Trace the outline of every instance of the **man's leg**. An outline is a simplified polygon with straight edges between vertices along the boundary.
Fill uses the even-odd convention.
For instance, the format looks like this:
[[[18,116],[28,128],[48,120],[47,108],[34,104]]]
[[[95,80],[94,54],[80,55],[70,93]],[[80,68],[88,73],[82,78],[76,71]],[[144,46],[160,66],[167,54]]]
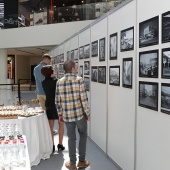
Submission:
[[[79,143],[79,160],[80,162],[84,162],[85,161],[86,151],[87,134],[87,122],[85,116],[84,118],[76,122],[78,130],[80,136]]]
[[[45,104],[46,96],[44,95],[37,95],[37,99],[39,100],[39,103],[43,110],[45,111],[46,109]]]
[[[70,161],[71,164],[74,165],[76,164],[76,133],[75,131],[76,127],[76,123],[74,122],[67,122],[65,123],[67,128],[68,142],[69,153]]]

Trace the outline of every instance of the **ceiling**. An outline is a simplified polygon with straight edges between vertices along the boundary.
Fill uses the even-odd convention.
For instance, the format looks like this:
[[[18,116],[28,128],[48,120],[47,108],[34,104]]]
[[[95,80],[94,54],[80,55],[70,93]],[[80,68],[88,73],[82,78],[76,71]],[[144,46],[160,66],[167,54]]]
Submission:
[[[13,55],[28,56],[38,56],[38,57],[43,55],[44,54],[49,52],[52,48],[56,47],[56,45],[51,45],[53,46],[48,46],[34,47],[30,47],[26,48],[28,47],[22,48],[13,48],[7,49],[7,54],[9,55]]]

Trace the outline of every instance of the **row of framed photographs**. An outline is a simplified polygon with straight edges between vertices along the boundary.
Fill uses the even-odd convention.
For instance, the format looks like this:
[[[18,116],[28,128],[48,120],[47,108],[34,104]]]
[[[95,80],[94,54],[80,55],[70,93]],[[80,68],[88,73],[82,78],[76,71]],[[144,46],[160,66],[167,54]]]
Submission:
[[[147,51],[141,52],[139,54],[139,77],[154,78],[158,78],[159,72],[159,51],[158,49],[156,50]],[[162,72],[161,77],[169,79],[170,77],[170,48],[165,48],[163,49],[162,50],[162,55],[161,62]]]
[[[61,54],[52,58],[51,63],[54,64],[63,63],[64,61],[64,54]]]
[[[133,59],[131,58],[124,58],[123,61],[123,65],[122,82],[122,86],[128,88],[132,88],[132,79]],[[106,66],[92,66],[91,69],[91,81],[106,84]],[[120,66],[110,66],[109,69],[109,84],[111,85],[120,86]],[[84,64],[84,75],[89,75],[90,73],[90,63],[89,61],[85,61]],[[82,78],[83,76],[83,66],[80,66],[79,74]]]
[[[139,24],[139,45],[140,49],[142,47],[153,45],[159,44],[159,16],[158,16],[151,18],[140,23]],[[161,25],[162,33],[162,43],[165,43],[170,42],[170,11],[169,11],[162,14],[162,27]]]
[[[155,82],[151,82],[139,81],[139,106],[154,110],[158,111],[158,92],[159,84]],[[161,83],[161,112],[168,114],[170,114],[170,84],[168,83]]]

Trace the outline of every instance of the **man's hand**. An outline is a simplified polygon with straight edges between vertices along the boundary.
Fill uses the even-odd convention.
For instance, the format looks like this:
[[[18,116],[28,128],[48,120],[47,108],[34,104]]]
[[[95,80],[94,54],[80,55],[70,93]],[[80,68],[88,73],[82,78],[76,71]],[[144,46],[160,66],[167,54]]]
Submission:
[[[64,123],[63,117],[61,116],[59,116],[59,122]]]
[[[90,121],[90,116],[87,116],[86,119],[86,121]]]

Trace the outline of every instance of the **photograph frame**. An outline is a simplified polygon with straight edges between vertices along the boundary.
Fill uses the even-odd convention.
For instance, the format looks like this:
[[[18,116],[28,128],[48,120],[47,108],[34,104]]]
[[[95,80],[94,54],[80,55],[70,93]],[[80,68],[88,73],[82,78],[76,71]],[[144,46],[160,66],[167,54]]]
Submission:
[[[77,48],[75,49],[74,50],[74,60],[78,60],[78,48]]]
[[[128,88],[132,89],[133,79],[133,58],[131,57],[129,58],[123,58],[122,69],[122,87]],[[125,72],[127,75],[127,70],[130,70],[126,68],[125,69],[125,64],[124,63],[126,62],[131,62],[130,65],[131,63],[130,68],[131,68],[130,73],[129,72],[127,76],[126,77]],[[131,81],[128,83],[124,82],[126,81]],[[129,78],[130,76],[130,80]],[[128,67],[129,69],[129,66]]]
[[[139,81],[139,100],[138,105],[142,107],[157,111],[158,111],[158,94],[159,96],[158,92],[159,84],[157,82],[153,82]],[[154,93],[151,94],[147,93],[149,91],[145,89],[143,91],[141,88],[142,83],[144,85],[149,85],[156,86],[156,92],[154,89]],[[143,102],[146,102],[144,103],[141,102],[143,97],[147,97],[147,100]],[[148,103],[149,103],[153,104],[153,102],[156,106],[157,107],[149,105]],[[151,95],[155,95],[156,93],[156,97],[152,98],[154,97]],[[151,102],[149,101],[152,100]]]
[[[159,51],[157,48],[156,50],[152,50],[148,51],[139,52],[139,77],[152,78],[158,78],[159,72]],[[143,65],[142,64],[141,60],[143,55],[144,58],[144,55],[148,55],[150,56],[145,56],[146,59],[149,59],[149,57],[150,57],[152,56],[148,54],[152,54],[150,53],[154,54],[155,53],[157,54],[156,63],[153,58],[151,59],[150,59],[150,63],[152,64],[148,64]],[[148,75],[143,74],[145,73],[141,74],[143,73],[141,72],[145,72],[146,74],[146,71]],[[150,66],[150,68],[150,70],[148,66],[148,68],[146,68],[146,65],[149,66]],[[156,65],[157,67],[154,66]],[[143,71],[142,69],[143,66]]]
[[[118,66],[110,66],[109,69],[109,85],[120,86],[120,66],[116,65]],[[118,74],[119,80],[118,78],[118,83],[111,82],[111,71],[112,67],[114,69],[118,69]]]
[[[83,78],[83,65],[82,65],[80,66],[79,67],[79,76]]]
[[[70,59],[73,60],[74,60],[74,50],[71,50]]]
[[[90,44],[86,44],[84,47],[84,59],[90,58]],[[87,49],[86,50],[86,48],[87,48]]]
[[[161,65],[161,78],[168,79],[170,79],[170,53],[170,48],[163,48],[162,50]],[[167,54],[165,58],[164,55],[165,57],[164,53],[167,52],[169,51],[169,55],[168,53],[169,57],[168,58]],[[166,69],[163,68],[167,65],[166,63],[168,62],[168,69],[164,68]],[[169,75],[164,75],[166,74],[164,73],[165,71],[168,72],[169,72],[169,73]],[[165,59],[167,61],[165,64]],[[167,74],[168,74],[168,73],[166,73]]]
[[[98,66],[98,81],[100,83],[106,84],[106,66]],[[104,69],[105,70],[105,74],[103,78],[102,75],[99,74],[100,73],[99,69]],[[102,81],[101,79],[102,77]]]
[[[162,43],[165,43],[170,42],[170,17],[169,18],[168,22],[165,18],[165,16],[169,15],[170,16],[170,11],[168,11],[162,14]],[[167,36],[166,34],[166,30],[164,26],[165,25],[166,25],[166,28],[168,24],[169,26],[169,30],[168,28],[169,31]],[[164,24],[164,20],[165,22],[166,24]],[[166,37],[168,38],[165,38]]]
[[[109,48],[110,46],[109,53],[110,51],[109,55],[110,54],[109,58],[110,56],[110,60],[116,60],[117,59],[118,49],[118,33],[117,32],[115,33],[110,35],[110,44]],[[111,40],[115,37],[116,37],[116,41],[115,39],[116,43],[116,44],[114,47],[113,44],[111,43],[112,41]],[[116,51],[114,57],[112,57],[112,49],[115,49]],[[115,46],[116,46],[116,47],[115,48]]]
[[[90,61],[84,61],[84,75],[90,75]],[[88,68],[86,66],[88,66]],[[87,69],[86,68],[87,68]],[[86,70],[85,69],[86,69]]]
[[[90,91],[90,78],[85,76],[84,77],[84,82],[86,91]],[[88,81],[88,86],[87,84]],[[87,81],[86,82],[86,80],[87,80]]]
[[[98,40],[94,41],[93,40],[91,47],[91,56],[93,57],[97,57],[98,55]],[[94,45],[97,44],[96,46],[97,46],[95,49]],[[94,51],[95,51],[95,52],[94,53]]]
[[[159,44],[159,16],[154,16],[156,17],[153,17],[144,21],[140,22],[139,25],[139,48],[150,46]],[[155,22],[154,21],[156,22],[157,30],[152,31],[149,29],[153,29],[154,27],[153,25],[152,27],[149,25],[142,30],[142,26],[143,27],[149,23]],[[155,37],[153,37],[155,33],[157,37],[157,38],[154,39],[157,39],[153,41],[155,42],[141,43],[142,40],[148,40],[148,38],[153,38]],[[143,34],[141,33],[142,31],[143,33]]]
[[[170,87],[170,83],[161,83],[161,111],[162,113],[169,114],[170,115]],[[163,87],[165,87],[169,88],[169,89],[165,89],[165,88],[163,90]],[[167,107],[169,108],[166,108]]]
[[[79,59],[84,59],[84,46],[80,46],[82,47],[79,47]]]
[[[91,69],[91,81],[96,82],[98,81],[98,67],[96,66],[92,66]],[[93,72],[94,74],[93,70],[96,70],[97,71],[95,76],[94,76]]]
[[[99,61],[105,61],[105,57],[107,57],[105,55],[106,51],[105,47],[106,49],[106,41],[105,43],[106,39],[105,36],[103,39],[102,37],[99,41]],[[100,44],[103,42],[103,45]]]
[[[121,31],[120,34],[121,39],[120,46],[120,50],[121,52],[130,51],[134,50],[134,26],[133,26],[131,27],[130,27]],[[123,35],[122,37],[123,33],[129,32],[128,31],[132,30],[133,31],[132,36],[132,41],[133,45],[131,45],[131,47],[126,48],[128,49],[122,49],[122,46],[125,42],[124,40],[123,42]],[[129,45],[128,43],[127,45]],[[127,43],[128,42],[126,42],[126,43]]]

